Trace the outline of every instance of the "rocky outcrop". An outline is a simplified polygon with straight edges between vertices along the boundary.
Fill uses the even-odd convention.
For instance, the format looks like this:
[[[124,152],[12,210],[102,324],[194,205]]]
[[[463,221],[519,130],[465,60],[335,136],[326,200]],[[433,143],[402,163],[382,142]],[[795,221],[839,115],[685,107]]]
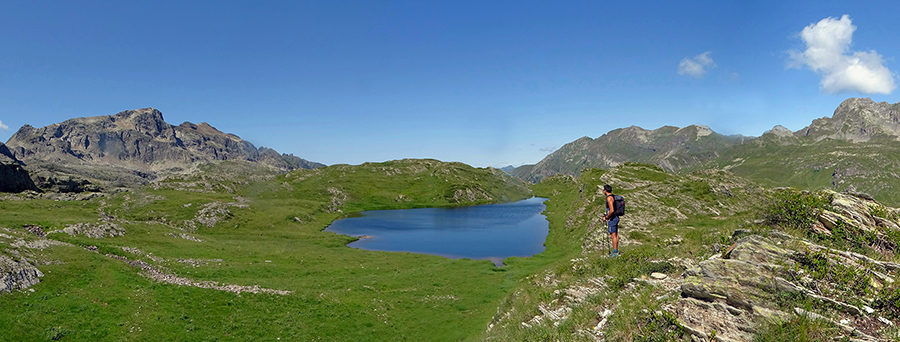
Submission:
[[[14,158],[12,154],[4,144],[0,142],[0,192],[19,192],[27,190],[38,190],[28,173],[22,166],[18,160]]]
[[[706,341],[713,337],[722,341],[751,341],[760,321],[786,320],[794,315],[801,315],[813,319],[826,320],[842,329],[846,337],[864,341],[876,341],[881,330],[895,325],[878,306],[876,297],[880,290],[895,283],[900,264],[877,260],[858,253],[837,250],[773,230],[764,236],[753,234],[740,238],[722,254],[713,257],[684,272],[680,300],[670,308],[688,332]],[[834,229],[841,229],[845,235],[878,234],[899,225],[898,218],[890,208],[885,208],[873,200],[847,194],[825,193],[833,197],[829,210],[822,210],[811,228],[814,234],[831,234]],[[801,308],[787,298],[800,298],[816,303],[817,313]],[[886,250],[873,239],[867,246],[881,253],[893,253],[894,249]],[[745,235],[748,231],[735,231],[736,236]],[[885,217],[873,216],[873,213],[887,213]]]
[[[0,293],[5,292],[10,292],[14,290],[25,289],[40,282],[40,277],[45,276],[42,272],[32,265],[26,260],[22,259],[17,261],[0,253]]]
[[[205,123],[195,124],[188,122],[175,126],[165,123],[161,111],[151,108],[124,111],[114,115],[78,118],[40,128],[24,125],[7,142],[10,153],[31,168],[49,174],[38,181],[42,185],[61,191],[74,191],[83,185],[75,184],[64,176],[74,176],[76,183],[93,179],[117,185],[140,184],[156,178],[159,172],[184,170],[199,162],[234,160],[254,162],[269,168],[286,171],[298,168],[312,168],[323,166],[291,155],[281,155],[271,149],[259,148],[233,134],[224,133]]]
[[[63,232],[71,236],[83,235],[89,238],[98,239],[125,235],[125,229],[115,222],[101,221],[93,223],[80,223],[69,225],[58,231],[53,231],[49,233]]]
[[[454,190],[452,198],[452,203],[466,203],[482,201],[488,201],[493,199],[486,192],[481,189],[477,188],[467,188],[463,189],[458,189]]]
[[[27,289],[32,286],[39,283],[44,274],[35,266],[58,262],[47,260],[45,254],[40,251],[53,246],[72,246],[68,243],[46,239],[42,227],[35,225],[27,225],[19,229],[11,229],[0,226],[0,295],[7,292]]]

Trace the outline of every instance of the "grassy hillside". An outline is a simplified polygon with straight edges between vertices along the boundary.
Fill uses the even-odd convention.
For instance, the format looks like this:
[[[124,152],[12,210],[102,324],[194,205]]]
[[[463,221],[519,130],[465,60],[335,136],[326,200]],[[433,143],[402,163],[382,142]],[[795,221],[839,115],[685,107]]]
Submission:
[[[45,274],[39,283],[27,290],[0,294],[0,325],[4,326],[3,340],[307,340],[372,341],[471,340],[482,334],[499,304],[524,276],[566,257],[570,251],[559,231],[552,231],[546,252],[534,258],[508,258],[505,267],[495,268],[489,260],[453,260],[435,256],[358,250],[344,246],[354,238],[321,231],[334,219],[362,210],[466,205],[516,200],[532,196],[526,184],[499,171],[431,160],[404,160],[355,166],[341,165],[311,170],[297,170],[281,176],[240,176],[225,171],[242,169],[226,163],[200,173],[168,179],[141,189],[82,202],[22,200],[22,196],[9,196],[0,202],[0,227],[9,239],[0,241],[14,259],[27,258]],[[27,232],[23,225],[40,225],[50,240],[71,243],[33,250],[20,244],[41,239]],[[86,234],[125,234],[95,240]],[[68,227],[75,235],[55,231]]]
[[[0,199],[0,259],[28,260],[45,274],[39,283],[28,289],[0,294],[0,324],[5,327],[1,340],[189,340],[468,341],[649,341],[692,340],[684,318],[705,313],[702,302],[691,296],[710,296],[702,287],[692,293],[683,286],[693,280],[704,286],[725,286],[737,296],[711,296],[707,308],[727,310],[727,317],[711,316],[688,322],[710,331],[764,340],[812,340],[824,336],[850,337],[835,322],[846,319],[872,336],[900,336],[876,317],[851,313],[866,304],[894,323],[900,322],[900,288],[881,279],[896,277],[896,246],[900,245],[900,211],[866,199],[835,193],[774,192],[730,172],[710,170],[674,175],[655,165],[627,163],[609,170],[584,168],[578,178],[557,174],[529,187],[501,171],[430,160],[404,160],[353,166],[339,165],[278,175],[241,174],[242,165],[225,163],[206,166],[204,172],[170,178],[141,189],[86,201],[25,200],[25,195]],[[453,260],[435,256],[358,250],[346,247],[354,238],[321,231],[333,220],[363,210],[465,205],[521,199],[533,195],[550,198],[546,203],[550,230],[543,253],[529,258],[507,258],[499,269],[486,260]],[[620,225],[620,258],[609,258],[608,233],[600,218],[606,209],[598,185],[610,184],[626,198],[626,214]],[[804,293],[763,292],[753,283],[728,283],[728,278],[756,280],[741,269],[712,269],[716,265],[741,266],[750,271],[773,270],[761,279],[801,285],[838,300],[828,305]],[[747,317],[773,309],[782,320],[748,322]],[[829,320],[813,320],[810,315],[793,314],[796,307],[826,315]],[[49,240],[32,234],[39,225]],[[871,273],[866,264],[889,267]],[[744,319],[741,326],[723,319]],[[869,222],[861,231],[852,225]],[[719,273],[723,278],[702,278]]]
[[[900,185],[900,174],[895,170],[900,170],[900,154],[892,152],[900,150],[900,142],[889,140],[880,140],[852,143],[847,141],[828,139],[816,142],[807,141],[803,143],[782,145],[775,142],[739,146],[723,153],[715,162],[699,166],[695,168],[723,168],[741,176],[759,181],[770,186],[788,186],[811,190],[828,189],[839,191],[858,191],[868,193],[877,198],[883,203],[894,206],[900,205],[900,192],[895,191]]]
[[[897,321],[900,317],[900,287],[896,284],[900,223],[900,209],[888,208],[870,198],[830,191],[765,190],[758,184],[725,171],[708,170],[684,174],[667,173],[656,165],[628,163],[609,170],[582,168],[579,178],[560,175],[549,177],[532,187],[538,196],[549,196],[547,214],[553,231],[566,231],[583,243],[579,254],[564,262],[554,264],[530,276],[503,302],[489,329],[488,339],[502,341],[691,341],[735,340],[748,341],[897,340],[900,336]],[[607,183],[626,198],[626,215],[620,220],[620,257],[608,258],[608,233],[599,216],[605,212],[604,197],[597,187]]]

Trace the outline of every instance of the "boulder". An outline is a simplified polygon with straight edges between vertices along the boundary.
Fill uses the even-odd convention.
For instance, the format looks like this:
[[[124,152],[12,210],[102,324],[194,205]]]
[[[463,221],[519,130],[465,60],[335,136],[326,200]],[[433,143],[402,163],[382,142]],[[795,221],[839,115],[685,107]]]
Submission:
[[[834,193],[831,204],[835,211],[853,221],[848,223],[855,227],[870,231],[874,230],[875,222],[870,213],[870,205],[877,204],[875,201],[847,194],[839,193]]]
[[[856,223],[848,218],[840,214],[827,210],[823,210],[818,216],[818,221],[824,225],[828,230],[834,230],[838,226],[839,222],[844,222],[850,224]]]

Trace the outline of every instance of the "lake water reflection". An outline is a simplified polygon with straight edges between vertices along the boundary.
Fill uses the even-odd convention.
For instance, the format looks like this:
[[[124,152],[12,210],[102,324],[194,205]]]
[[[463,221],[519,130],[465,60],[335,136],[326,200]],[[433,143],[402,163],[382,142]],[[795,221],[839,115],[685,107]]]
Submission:
[[[362,216],[337,220],[325,230],[351,236],[371,236],[349,243],[349,247],[369,250],[410,252],[437,255],[452,258],[489,259],[499,266],[502,259],[511,256],[528,257],[542,252],[549,229],[549,223],[543,214],[545,198],[536,198],[510,203],[450,208],[432,208],[370,211],[362,212]]]

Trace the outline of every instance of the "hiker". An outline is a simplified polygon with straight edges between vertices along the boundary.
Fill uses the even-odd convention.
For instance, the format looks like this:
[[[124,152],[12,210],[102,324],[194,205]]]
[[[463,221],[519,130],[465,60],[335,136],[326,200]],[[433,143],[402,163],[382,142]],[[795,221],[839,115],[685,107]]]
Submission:
[[[616,257],[619,255],[617,250],[619,241],[618,234],[618,228],[619,218],[624,212],[624,199],[620,196],[616,196],[612,194],[612,187],[607,184],[603,186],[603,191],[606,196],[606,202],[607,212],[603,219],[603,220],[608,222],[608,230],[612,243],[612,251],[609,257]],[[620,201],[618,209],[616,206],[615,201]]]

